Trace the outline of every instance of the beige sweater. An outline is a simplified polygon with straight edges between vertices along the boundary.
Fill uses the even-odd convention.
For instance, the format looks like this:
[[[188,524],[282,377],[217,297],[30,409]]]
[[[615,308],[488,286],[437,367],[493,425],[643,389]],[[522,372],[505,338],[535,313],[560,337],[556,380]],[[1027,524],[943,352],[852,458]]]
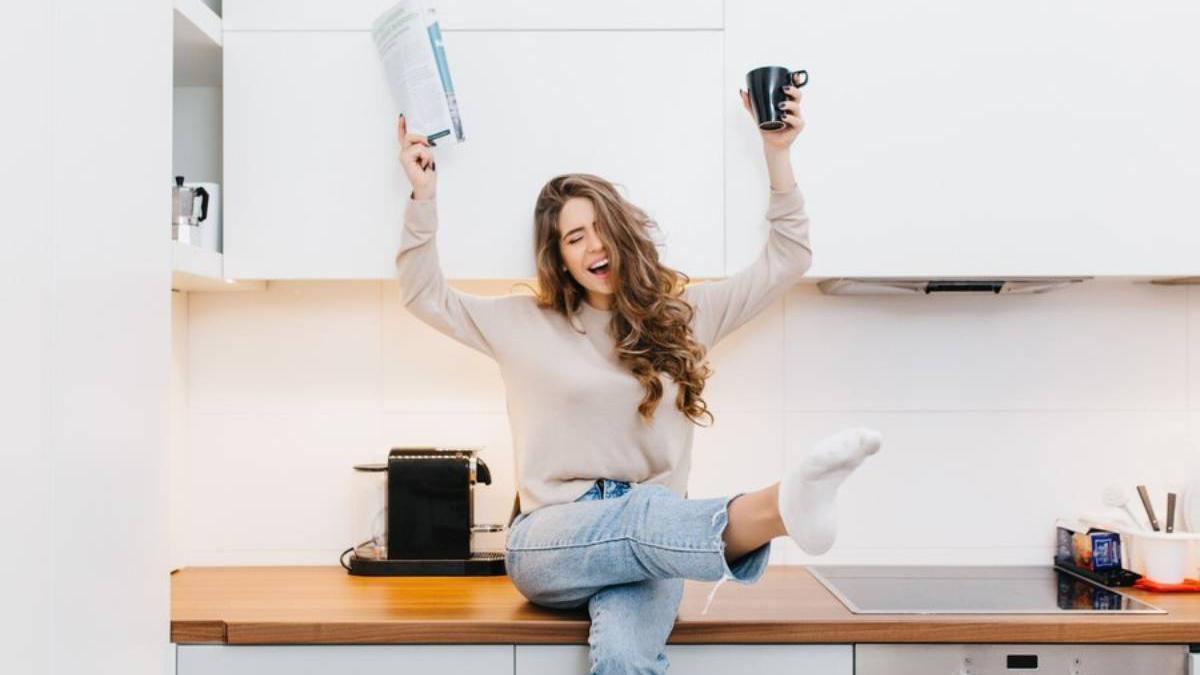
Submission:
[[[665,485],[684,498],[690,470],[694,425],[674,404],[679,386],[663,374],[664,391],[650,424],[643,423],[636,410],[644,391],[634,376],[615,358],[614,343],[606,328],[612,314],[582,302],[576,318],[585,334],[576,331],[566,317],[538,307],[529,293],[492,297],[464,293],[447,285],[441,270],[435,237],[438,226],[435,199],[408,200],[401,246],[396,259],[402,301],[408,311],[442,333],[496,360],[504,380],[515,462],[519,509],[526,513],[546,505],[569,502],[579,497],[599,478]],[[694,337],[709,349],[783,295],[810,267],[809,222],[798,185],[785,192],[771,188],[766,216],[771,226],[766,244],[754,262],[728,278],[686,286],[683,296],[696,310],[693,325]]]

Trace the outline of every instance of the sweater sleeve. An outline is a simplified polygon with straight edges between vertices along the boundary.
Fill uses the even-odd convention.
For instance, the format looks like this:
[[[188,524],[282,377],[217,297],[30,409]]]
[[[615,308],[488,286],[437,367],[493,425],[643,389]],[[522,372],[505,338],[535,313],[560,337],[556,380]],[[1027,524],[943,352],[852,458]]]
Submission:
[[[405,308],[420,320],[442,333],[475,350],[495,359],[497,339],[503,330],[504,313],[499,306],[506,298],[474,295],[457,290],[447,284],[442,271],[436,245],[437,215],[435,199],[410,199],[406,206],[401,245],[395,260],[399,279],[401,301]]]
[[[767,241],[757,258],[749,265],[730,276],[720,280],[689,285],[683,295],[694,307],[693,331],[697,340],[708,346],[713,346],[782,296],[811,267],[812,255],[809,239],[809,219],[805,211],[804,199],[797,184],[786,190],[771,188],[766,215],[770,225]]]

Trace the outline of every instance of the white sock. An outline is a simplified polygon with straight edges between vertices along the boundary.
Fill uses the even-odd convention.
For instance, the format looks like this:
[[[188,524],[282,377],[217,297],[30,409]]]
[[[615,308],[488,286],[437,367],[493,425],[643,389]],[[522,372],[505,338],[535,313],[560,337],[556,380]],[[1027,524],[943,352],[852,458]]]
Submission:
[[[866,457],[877,452],[883,440],[879,432],[865,428],[854,428],[837,432],[817,443],[781,480],[779,490],[779,510],[788,535],[805,551],[813,555],[825,553],[833,545],[837,529],[835,499],[838,487]]]

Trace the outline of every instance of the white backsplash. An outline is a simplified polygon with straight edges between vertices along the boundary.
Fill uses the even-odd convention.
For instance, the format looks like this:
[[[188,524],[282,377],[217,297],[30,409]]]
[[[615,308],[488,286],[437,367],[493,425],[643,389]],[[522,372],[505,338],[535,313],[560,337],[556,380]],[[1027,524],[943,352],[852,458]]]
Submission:
[[[711,356],[714,373],[704,393],[717,422],[696,431],[690,496],[705,497],[751,490],[778,479],[790,453],[841,427],[863,424],[883,431],[885,448],[844,485],[841,500],[841,534],[825,562],[1040,563],[1049,560],[1055,516],[1100,509],[1100,491],[1110,482],[1149,484],[1161,503],[1165,480],[1195,471],[1200,341],[1200,290],[1116,281],[1091,281],[1076,287],[1035,296],[830,297],[803,283],[716,348]],[[365,529],[353,463],[384,461],[388,447],[417,444],[482,446],[496,483],[477,487],[476,521],[506,522],[514,490],[510,439],[499,369],[493,362],[419,322],[400,307],[396,283],[365,282],[272,282],[266,292],[177,295],[174,348],[183,432],[173,436],[173,547],[175,564],[331,564]],[[811,561],[785,539],[776,540],[772,561],[795,563]],[[477,293],[504,294],[509,283],[474,282],[457,286]],[[480,543],[499,549],[502,534]]]

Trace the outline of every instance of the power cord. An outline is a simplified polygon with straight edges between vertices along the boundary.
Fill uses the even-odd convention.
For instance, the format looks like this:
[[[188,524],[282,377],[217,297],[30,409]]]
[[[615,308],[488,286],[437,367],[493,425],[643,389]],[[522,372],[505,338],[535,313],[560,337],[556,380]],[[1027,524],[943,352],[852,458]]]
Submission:
[[[346,556],[361,547],[374,541],[373,539],[369,539],[362,542],[343,551],[339,557],[339,562],[347,571],[351,571],[351,567],[345,562]]]

